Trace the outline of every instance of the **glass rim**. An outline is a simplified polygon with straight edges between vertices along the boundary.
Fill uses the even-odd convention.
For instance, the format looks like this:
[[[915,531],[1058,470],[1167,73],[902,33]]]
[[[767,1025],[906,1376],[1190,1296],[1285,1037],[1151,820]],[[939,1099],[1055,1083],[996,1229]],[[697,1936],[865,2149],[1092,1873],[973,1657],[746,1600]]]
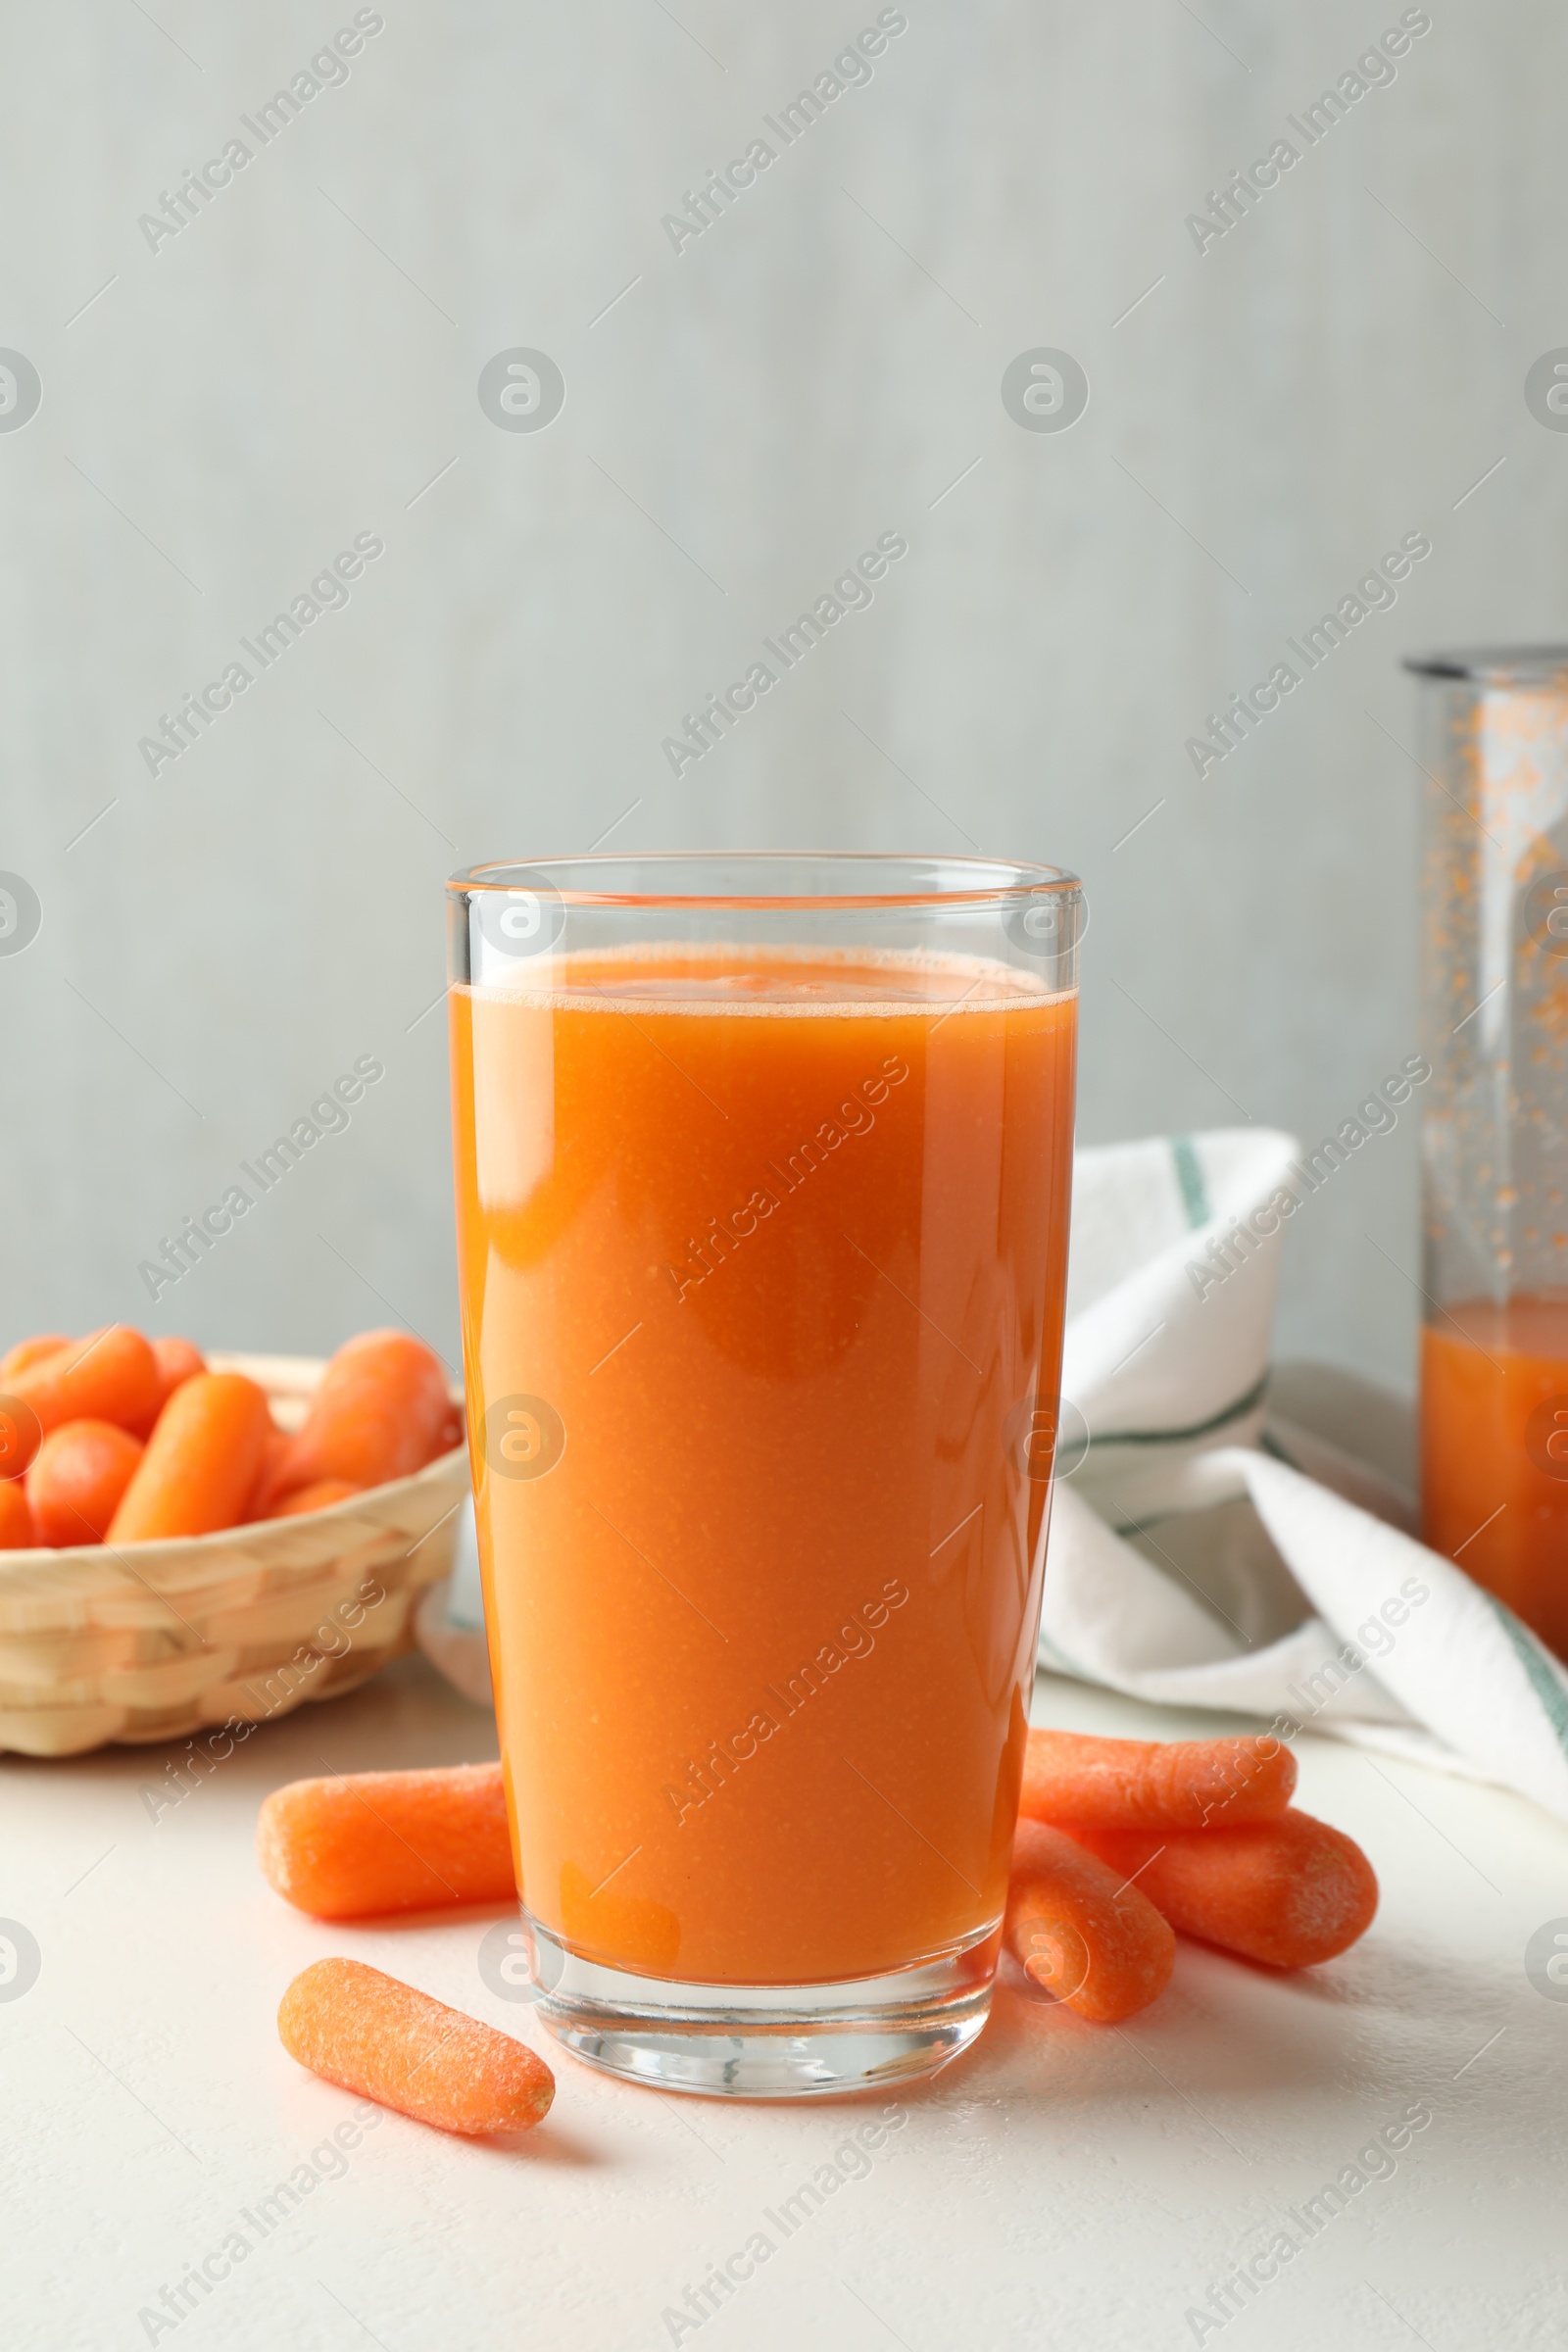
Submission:
[[[1568,645],[1541,644],[1463,648],[1404,655],[1401,666],[1411,674],[1500,685],[1538,685],[1561,678],[1568,669]]]
[[[1081,878],[1067,869],[1037,862],[962,855],[849,851],[708,850],[571,854],[559,858],[484,861],[449,875],[445,889],[456,896],[546,889],[564,905],[637,908],[737,907],[755,909],[894,909],[999,905],[1046,896],[1082,894]],[[846,870],[846,880],[858,869],[877,867],[960,876],[912,889],[778,892],[736,890],[614,890],[568,884],[567,872],[604,873],[611,870],[709,867],[758,866],[763,879],[769,866],[809,865]]]

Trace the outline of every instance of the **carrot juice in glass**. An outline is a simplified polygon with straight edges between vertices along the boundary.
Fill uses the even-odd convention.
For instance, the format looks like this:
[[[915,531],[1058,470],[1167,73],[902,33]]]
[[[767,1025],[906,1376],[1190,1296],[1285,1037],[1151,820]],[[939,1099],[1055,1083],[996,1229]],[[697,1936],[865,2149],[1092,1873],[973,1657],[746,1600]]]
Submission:
[[[1032,1681],[1057,1397],[1070,1202],[1080,892],[1068,874],[979,859],[712,854],[480,866],[450,884],[454,1122],[465,1364],[487,1626],[519,1896],[546,2023],[572,2050],[609,2071],[667,2087],[757,2097],[830,2091],[929,2071],[982,2029],[996,1963]]]

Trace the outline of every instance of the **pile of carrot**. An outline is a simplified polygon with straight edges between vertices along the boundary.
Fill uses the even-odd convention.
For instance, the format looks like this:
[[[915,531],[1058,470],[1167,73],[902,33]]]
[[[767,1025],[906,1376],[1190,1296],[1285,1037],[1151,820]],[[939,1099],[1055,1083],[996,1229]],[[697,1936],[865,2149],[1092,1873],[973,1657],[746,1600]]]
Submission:
[[[270,1793],[258,1818],[258,1854],[264,1876],[296,1908],[322,1919],[357,1919],[457,1904],[515,1901],[515,1884],[500,1764],[299,1780]],[[356,1960],[336,1957],[316,1961],[289,1984],[278,2013],[278,2034],[292,2057],[323,2079],[437,2128],[471,2136],[525,2130],[543,2118],[554,2096],[555,2076],[527,2046]]]
[[[401,1332],[376,1330],[352,1339],[331,1358],[301,1429],[291,1434],[276,1426],[267,1395],[255,1381],[234,1372],[211,1372],[193,1343],[114,1325],[76,1341],[53,1333],[24,1340],[0,1358],[0,1549],[129,1544],[213,1533],[255,1521],[307,1514],[414,1472],[458,1443],[462,1426],[439,1359],[420,1342]]]
[[[1149,2005],[1167,1984],[1174,1960],[1174,1931],[1279,1970],[1309,1966],[1339,1955],[1364,1933],[1375,1913],[1379,1888],[1368,1859],[1348,1836],[1291,1806],[1297,1776],[1295,1757],[1272,1736],[1152,1744],[1034,1729],[1030,1731],[1004,1928],[1005,1944],[1028,1977],[1086,2019],[1116,2024]]]
[[[1160,1743],[1030,1731],[1003,1938],[1028,1978],[1086,2020],[1116,2025],[1155,2000],[1171,1977],[1177,1932],[1276,1970],[1311,1966],[1344,1952],[1371,1924],[1379,1893],[1370,1863],[1349,1838],[1293,1807],[1296,1759],[1272,1737]],[[256,1841],[267,1881],[295,1907],[320,1920],[349,1921],[454,1904],[515,1900],[500,1763],[304,1780],[273,1790],[261,1807]],[[279,2013],[279,2034],[292,2055],[325,2079],[450,2131],[472,2133],[520,2129],[546,2112],[555,2085],[547,2068],[519,2043],[351,1960],[321,1960],[292,1983]]]

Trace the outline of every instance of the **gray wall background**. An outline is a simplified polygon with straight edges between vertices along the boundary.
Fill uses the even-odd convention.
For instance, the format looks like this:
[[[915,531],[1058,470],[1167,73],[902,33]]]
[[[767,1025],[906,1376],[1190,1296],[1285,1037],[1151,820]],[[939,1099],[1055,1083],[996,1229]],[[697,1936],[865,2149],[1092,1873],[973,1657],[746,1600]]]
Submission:
[[[1568,445],[1526,410],[1525,371],[1568,334],[1561,101],[1568,23],[1543,0],[1432,0],[1432,30],[1225,236],[1199,254],[1183,220],[1400,17],[1397,5],[907,0],[908,30],[706,234],[674,253],[661,220],[877,16],[853,0],[385,4],[383,30],[180,234],[150,251],[137,218],[210,156],[355,13],[296,0],[232,12],[187,0],[0,10],[0,340],[38,368],[43,405],[0,443],[0,861],[39,894],[42,929],[0,966],[5,1052],[0,1337],[129,1317],[211,1344],[317,1350],[394,1311],[455,1354],[439,884],[459,862],[589,847],[755,845],[991,850],[1074,865],[1088,883],[1081,1139],[1257,1119],[1316,1138],[1414,1046],[1414,719],[1399,652],[1438,640],[1560,633],[1568,561],[1559,522]],[[1407,1381],[1418,1302],[1414,1120],[1342,1171],[1291,1228],[1281,1345]],[[911,554],[718,751],[672,778],[660,741],[885,529]],[[361,1054],[386,1065],[353,1115],[153,1308],[136,1265]],[[1183,742],[1409,530],[1434,554],[1246,744],[1200,782]],[[386,553],[196,744],[150,777],[137,742],[363,530]],[[1068,432],[1022,431],[999,397],[1004,366],[1033,346],[1065,348],[1089,374],[1090,407]],[[564,372],[566,405],[546,431],[500,431],[475,397],[483,363],[511,346],[542,348]]]

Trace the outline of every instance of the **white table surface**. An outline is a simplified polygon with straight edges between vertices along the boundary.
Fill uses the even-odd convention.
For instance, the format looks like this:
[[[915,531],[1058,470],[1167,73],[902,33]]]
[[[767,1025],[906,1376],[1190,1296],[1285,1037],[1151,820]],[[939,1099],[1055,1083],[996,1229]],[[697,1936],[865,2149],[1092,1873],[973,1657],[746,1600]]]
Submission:
[[[30,1990],[0,2005],[6,2352],[107,2352],[141,2345],[451,2352],[560,2346],[589,2352],[687,2344],[760,2352],[1075,2348],[1418,2346],[1451,2352],[1567,2345],[1564,2091],[1568,2006],[1533,1989],[1523,1960],[1532,1932],[1568,1910],[1568,1833],[1520,1798],[1302,1736],[1300,1801],[1363,1842],[1383,1882],[1381,1913],[1363,1944],[1337,1964],[1280,1979],[1185,1942],[1162,2001],[1124,2030],[1103,2030],[1005,1984],[979,2045],[935,2082],[901,2094],[902,2128],[786,2239],[763,2219],[887,2100],[745,2106],[654,2093],[597,2076],[556,2049],[533,2012],[486,1990],[475,1958],[491,1910],[361,1930],[316,1923],[290,1910],[260,1880],[251,1839],[262,1794],[295,1776],[493,1755],[493,1727],[415,1659],[355,1693],[264,1729],[177,1808],[151,1819],[140,1790],[162,1782],[169,1749],[117,1749],[67,1762],[0,1761],[0,1910],[37,1937],[42,1966]],[[533,2135],[508,2143],[466,2143],[390,2115],[172,2328],[139,2318],[353,2111],[349,2096],[303,2074],[277,2043],[274,2010],[292,1974],[324,1953],[355,1953],[541,2047],[560,2079],[554,2112]],[[1166,1738],[1220,1727],[1043,1678],[1036,1720]],[[1432,2119],[1314,2237],[1289,2217],[1413,2104]],[[775,2250],[702,2327],[675,2328],[662,2315],[760,2229]],[[1188,2316],[1284,2229],[1303,2249],[1222,2327]]]

